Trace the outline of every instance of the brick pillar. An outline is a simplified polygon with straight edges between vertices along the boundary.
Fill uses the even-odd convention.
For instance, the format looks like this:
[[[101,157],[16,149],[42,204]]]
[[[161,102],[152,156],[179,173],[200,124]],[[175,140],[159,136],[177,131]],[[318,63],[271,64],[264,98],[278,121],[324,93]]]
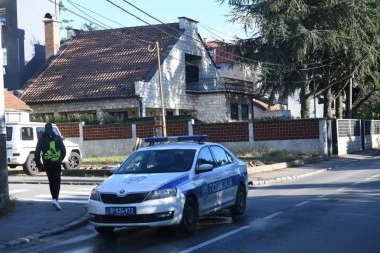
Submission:
[[[55,20],[44,20],[45,25],[45,60],[47,60],[58,53],[60,46],[59,21]]]

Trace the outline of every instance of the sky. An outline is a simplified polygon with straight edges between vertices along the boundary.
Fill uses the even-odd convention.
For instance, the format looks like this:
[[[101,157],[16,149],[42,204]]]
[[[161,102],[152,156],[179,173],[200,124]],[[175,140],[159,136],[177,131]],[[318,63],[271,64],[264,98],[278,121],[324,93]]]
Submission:
[[[240,24],[236,24],[228,22],[231,8],[227,3],[222,4],[214,0],[118,0],[63,0],[63,4],[68,10],[60,13],[59,20],[67,19],[74,20],[70,25],[76,29],[81,29],[84,23],[90,23],[84,17],[93,21],[101,29],[138,26],[153,24],[159,24],[160,22],[155,20],[128,4],[127,1],[157,19],[165,23],[173,23],[178,22],[178,17],[186,17],[198,21],[198,31],[202,38],[207,38],[207,40],[213,40],[215,39],[229,41],[235,36],[242,38],[248,37]],[[110,1],[139,18],[134,17],[111,3]],[[65,37],[66,31],[61,31],[61,37]],[[60,0],[47,0],[52,2]]]

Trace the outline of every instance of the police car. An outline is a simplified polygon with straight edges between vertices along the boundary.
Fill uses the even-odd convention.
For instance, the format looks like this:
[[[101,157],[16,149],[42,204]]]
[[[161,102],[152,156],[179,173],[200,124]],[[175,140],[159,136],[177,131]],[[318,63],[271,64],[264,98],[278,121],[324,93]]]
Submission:
[[[227,208],[229,209],[233,217],[241,215],[245,212],[248,189],[248,178],[246,164],[223,146],[216,143],[204,142],[208,135],[150,138],[144,139],[150,145],[140,149],[131,154],[121,166],[107,179],[100,185],[93,189],[89,198],[88,209],[90,223],[94,226],[97,232],[101,234],[110,233],[117,227],[149,227],[178,226],[184,231],[190,233],[195,231],[198,217]]]

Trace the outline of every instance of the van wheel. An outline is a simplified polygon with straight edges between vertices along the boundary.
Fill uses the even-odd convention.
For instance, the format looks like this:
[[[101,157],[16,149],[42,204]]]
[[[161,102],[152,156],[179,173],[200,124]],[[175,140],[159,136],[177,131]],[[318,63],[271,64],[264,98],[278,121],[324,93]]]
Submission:
[[[80,155],[76,152],[72,151],[74,152],[71,152],[68,158],[68,162],[64,163],[63,166],[65,169],[70,170],[80,169],[82,164],[82,160]]]
[[[34,154],[29,154],[27,158],[25,163],[23,165],[23,171],[28,175],[34,176],[35,175],[39,172],[38,167],[37,169],[36,164],[34,158]]]

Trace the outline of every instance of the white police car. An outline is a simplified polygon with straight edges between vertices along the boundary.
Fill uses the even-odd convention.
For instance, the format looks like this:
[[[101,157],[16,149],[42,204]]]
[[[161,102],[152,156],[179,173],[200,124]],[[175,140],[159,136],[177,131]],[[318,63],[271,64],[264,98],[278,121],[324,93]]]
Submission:
[[[204,142],[208,135],[199,135],[197,136],[189,136],[149,138],[145,140],[151,145],[138,150],[131,154],[121,166],[116,170],[114,174],[97,187],[93,189],[89,198],[88,210],[90,222],[100,234],[112,232],[115,227],[158,227],[179,225],[182,230],[190,233],[195,230],[198,217],[207,214],[226,208],[230,210],[233,217],[241,215],[245,212],[248,189],[248,178],[246,164],[221,145],[216,143]],[[170,143],[174,139],[176,143]]]

